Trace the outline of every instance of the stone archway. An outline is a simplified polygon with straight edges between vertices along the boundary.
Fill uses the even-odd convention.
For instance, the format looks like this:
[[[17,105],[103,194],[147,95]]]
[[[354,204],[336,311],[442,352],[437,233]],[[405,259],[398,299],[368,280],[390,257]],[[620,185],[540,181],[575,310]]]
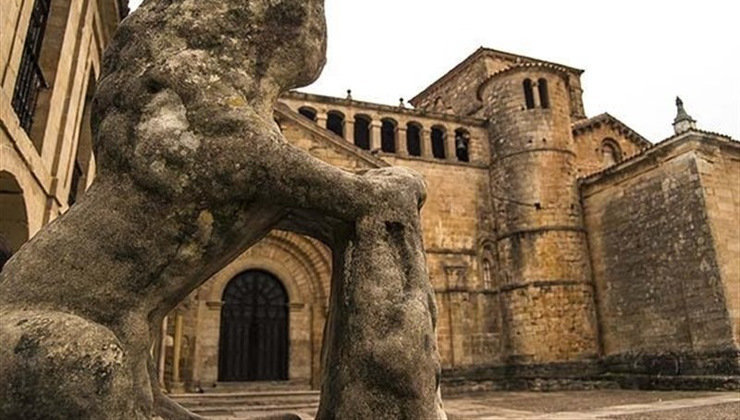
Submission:
[[[280,230],[275,230],[219,271],[193,294],[191,304],[180,311],[182,322],[182,336],[191,338],[193,345],[192,352],[180,355],[193,369],[183,370],[182,380],[188,389],[206,389],[219,386],[221,382],[238,382],[221,373],[221,332],[224,320],[227,290],[234,280],[245,273],[257,271],[268,273],[279,281],[287,296],[288,318],[288,358],[287,379],[291,385],[318,387],[320,379],[321,345],[328,304],[329,285],[331,277],[331,250],[321,242],[312,238]],[[172,327],[176,320],[174,315],[169,322],[169,334],[173,334],[176,329]],[[165,342],[159,347],[174,346]],[[168,358],[163,364],[170,364]]]
[[[289,304],[288,295],[280,280],[269,272],[260,270],[249,270],[238,275],[230,281],[226,288],[222,299],[219,353],[219,382],[279,381],[288,379],[289,347]]]
[[[29,238],[28,216],[23,191],[14,176],[8,172],[0,171],[0,271],[9,257],[18,250]]]

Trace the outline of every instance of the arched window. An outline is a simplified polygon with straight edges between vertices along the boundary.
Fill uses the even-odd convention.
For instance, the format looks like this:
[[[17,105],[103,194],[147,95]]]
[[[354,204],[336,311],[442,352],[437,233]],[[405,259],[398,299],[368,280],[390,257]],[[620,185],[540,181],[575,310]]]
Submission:
[[[455,144],[456,156],[459,162],[469,162],[469,153],[470,135],[468,131],[462,128],[460,128],[455,131]]]
[[[431,136],[432,138],[432,153],[434,158],[441,159],[445,159],[446,157],[445,145],[446,139],[446,130],[442,127],[436,126],[432,128]]]
[[[611,166],[621,161],[621,151],[616,141],[612,139],[608,138],[602,142],[601,152],[602,156],[602,160],[605,166]]]
[[[492,267],[490,262],[487,258],[483,260],[482,267],[483,287],[485,290],[489,290],[493,287],[492,276]]]
[[[354,122],[354,144],[360,148],[366,150],[370,150],[370,131],[371,119],[364,115],[356,115]]]
[[[533,82],[529,79],[525,79],[523,83],[523,87],[525,99],[526,107],[528,109],[533,109],[535,106],[533,87]]]
[[[540,103],[543,108],[549,108],[550,106],[548,87],[547,79],[541,78],[538,81],[538,90],[540,99]]]
[[[343,138],[344,138],[344,125],[345,117],[341,112],[337,111],[330,111],[327,115],[327,121],[326,125],[326,129]]]
[[[390,119],[382,119],[381,136],[381,148],[383,152],[390,153],[396,153],[396,132],[397,124],[394,120]]]
[[[317,119],[317,111],[314,109],[310,107],[304,107],[306,106],[299,108],[299,114],[310,120],[315,122]]]
[[[414,156],[421,156],[421,135],[422,127],[418,124],[413,122],[407,123],[407,148],[409,155]]]

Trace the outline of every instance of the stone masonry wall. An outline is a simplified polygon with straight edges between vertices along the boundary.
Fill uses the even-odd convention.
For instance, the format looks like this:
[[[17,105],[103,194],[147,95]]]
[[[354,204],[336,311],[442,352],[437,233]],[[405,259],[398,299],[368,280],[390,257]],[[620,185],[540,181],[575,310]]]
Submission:
[[[543,69],[517,69],[496,77],[483,90],[492,148],[491,184],[496,220],[496,238],[502,282],[497,286],[503,303],[503,322],[507,329],[505,350],[508,363],[515,365],[558,364],[580,361],[594,361],[598,355],[595,314],[588,256],[576,184],[568,86],[566,77],[559,73]],[[526,108],[522,84],[526,77],[534,81],[547,80],[551,107]]]
[[[447,110],[458,115],[469,116],[483,116],[485,105],[477,96],[479,86],[490,76],[517,64],[526,63],[542,63],[542,61],[528,57],[487,49],[480,49],[468,58],[462,68],[453,71],[454,73],[424,93],[422,97],[414,100],[414,104],[421,109],[443,112]],[[574,69],[568,69],[566,87],[571,116],[574,121],[585,118],[580,77],[581,71]]]
[[[706,210],[708,215],[725,293],[733,329],[735,344],[740,346],[740,143],[728,143],[723,145],[702,149],[706,152],[697,155],[697,166],[704,190]]]
[[[626,168],[619,168],[595,181],[586,181],[582,190],[594,276],[598,298],[603,350],[608,369],[619,371],[655,373],[717,373],[737,370],[737,361],[728,311],[728,297],[723,286],[719,259],[712,235],[712,228],[705,205],[705,193],[697,164],[697,154],[689,144],[677,149],[665,147]]]
[[[488,70],[486,64],[483,60],[478,60],[457,74],[454,79],[438,86],[432,91],[430,96],[426,97],[417,104],[417,108],[431,111],[434,110],[444,111],[449,108],[453,114],[469,116],[474,115],[482,108],[482,104],[476,100],[476,89],[480,84],[488,75]]]
[[[117,1],[111,0],[92,1],[78,0],[53,3],[39,60],[49,88],[41,89],[33,118],[34,124],[30,133],[24,130],[12,105],[12,101],[21,64],[23,52],[34,1],[4,1],[0,15],[0,172],[9,173],[23,191],[29,238],[33,236],[41,227],[67,210],[73,170],[78,148],[79,133],[83,130],[82,121],[89,80],[97,76],[102,53],[119,20]],[[20,210],[0,208],[0,212],[16,212]],[[87,180],[87,186],[93,180],[90,176]]]
[[[605,124],[597,123],[574,136],[575,144],[576,159],[575,163],[578,176],[586,176],[595,173],[611,165],[605,161],[602,149],[604,141],[608,139],[613,141],[618,145],[622,160],[626,159],[640,152],[641,148],[634,142],[630,140],[615,127]]]
[[[469,134],[468,149],[469,162],[474,165],[488,165],[490,156],[486,132],[481,119],[460,117],[444,111],[423,111],[406,107],[377,104],[342,98],[343,99],[295,92],[290,92],[282,97],[281,101],[298,113],[301,108],[313,109],[316,113],[316,124],[322,128],[326,128],[327,116],[330,112],[339,113],[344,116],[344,140],[350,144],[354,143],[354,124],[356,116],[361,116],[370,120],[370,150],[379,157],[402,157],[406,159],[422,159],[442,163],[460,163],[455,154],[455,139],[457,130],[464,130]],[[396,126],[395,134],[396,148],[395,152],[383,152],[381,148],[381,128],[383,120],[391,120]],[[420,127],[421,156],[410,156],[407,147],[407,130],[409,123]],[[431,132],[433,127],[440,128],[445,132],[445,159],[433,158]]]

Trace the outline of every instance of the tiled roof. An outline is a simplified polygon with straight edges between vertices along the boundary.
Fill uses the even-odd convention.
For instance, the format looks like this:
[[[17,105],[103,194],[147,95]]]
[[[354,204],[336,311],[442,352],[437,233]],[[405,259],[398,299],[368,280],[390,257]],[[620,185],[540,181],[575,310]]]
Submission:
[[[697,134],[714,137],[732,144],[740,145],[740,141],[733,139],[731,136],[703,130],[692,129],[688,131],[678,134],[669,137],[615,164],[585,176],[581,177],[581,181],[593,181],[602,175],[614,172],[619,168],[664,147],[669,144],[683,137],[690,137],[691,134]]]
[[[434,82],[408,102],[414,105],[428,96],[440,86],[444,84],[466,69],[481,57],[486,56],[496,56],[516,61],[535,62],[545,64],[549,64],[563,68],[570,72],[574,72],[579,74],[583,73],[583,70],[525,56],[487,48],[481,47],[472,54],[440,78]]]
[[[572,126],[573,135],[575,136],[597,124],[613,124],[618,126],[626,133],[624,133],[627,138],[632,141],[638,146],[642,148],[647,148],[652,147],[652,143],[644,137],[618,119],[608,113],[603,113],[593,117],[575,122]]]
[[[491,75],[479,85],[476,94],[478,100],[482,102],[482,91],[490,82],[504,74],[523,69],[545,69],[560,73],[564,73],[566,74],[570,71],[568,67],[557,64],[545,62],[525,62],[523,63],[516,63]]]

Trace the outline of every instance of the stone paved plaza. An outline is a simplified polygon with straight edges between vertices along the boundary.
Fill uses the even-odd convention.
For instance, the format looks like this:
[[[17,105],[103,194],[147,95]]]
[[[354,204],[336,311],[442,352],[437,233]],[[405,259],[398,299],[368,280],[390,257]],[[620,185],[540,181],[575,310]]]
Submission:
[[[591,419],[716,419],[740,419],[740,393],[735,392],[723,393],[697,392],[663,392],[611,390],[605,391],[559,392],[548,393],[512,392],[487,393],[457,398],[447,399],[446,406],[450,420],[465,419],[558,419],[562,420]]]
[[[602,390],[596,391],[549,392],[489,392],[460,396],[450,396],[445,399],[445,407],[450,420],[471,419],[501,420],[522,419],[584,420],[590,419],[651,420],[733,420],[740,419],[740,392],[706,392],[676,391],[667,392],[620,390]],[[254,419],[265,415],[266,411],[233,407],[232,413],[214,413],[207,418],[222,420]],[[305,419],[312,419],[316,411],[315,405],[311,403],[311,408],[296,409],[292,410]]]

